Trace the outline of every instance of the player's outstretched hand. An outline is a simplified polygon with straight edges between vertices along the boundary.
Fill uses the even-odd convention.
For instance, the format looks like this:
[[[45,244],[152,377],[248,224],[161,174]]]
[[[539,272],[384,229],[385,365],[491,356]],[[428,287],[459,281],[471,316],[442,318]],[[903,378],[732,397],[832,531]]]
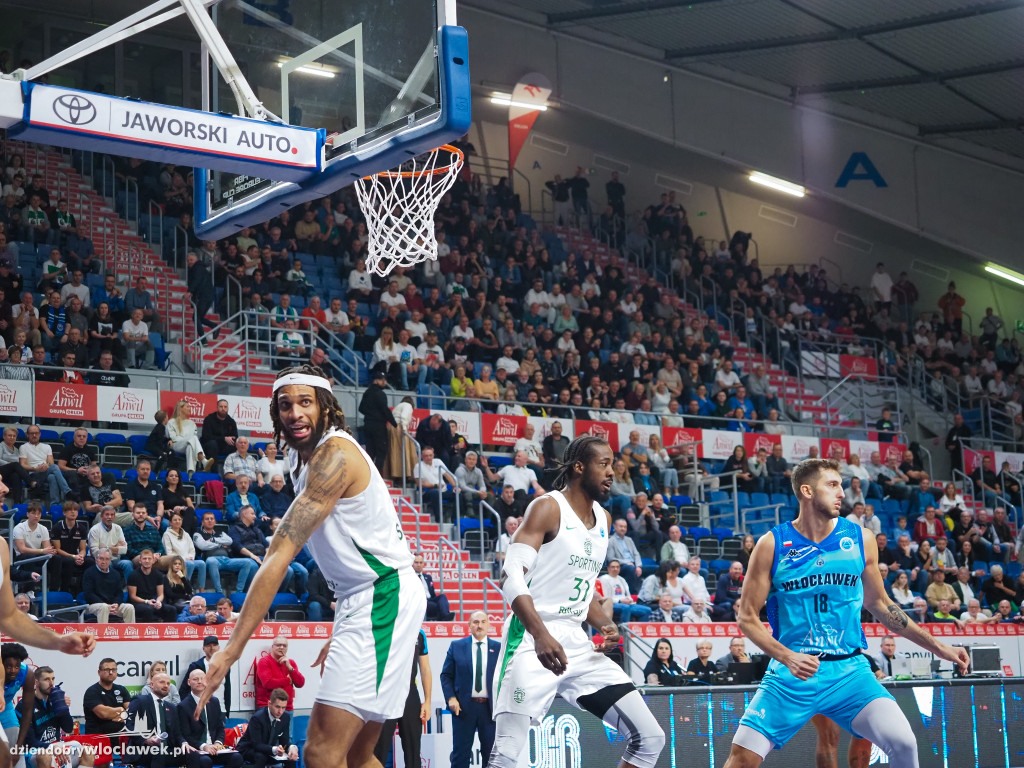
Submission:
[[[603,639],[603,643],[599,646],[595,646],[595,651],[602,653],[609,653],[618,649],[620,638],[620,634],[615,624],[605,624],[599,629]]]
[[[816,656],[800,653],[794,653],[782,662],[796,678],[802,680],[806,680],[813,676],[818,670],[820,663],[820,659]]]
[[[331,646],[331,642],[329,639],[321,649],[316,659],[311,666],[311,668],[315,668],[319,667],[320,671],[320,676],[323,677],[325,665]]]
[[[80,632],[75,632],[61,636],[58,647],[61,652],[71,655],[79,655],[85,657],[89,656],[95,648],[96,644],[96,638],[91,634]]]
[[[563,674],[567,667],[567,658],[562,645],[547,632],[543,636],[535,638],[535,649],[542,666],[557,675]]]
[[[198,721],[205,707],[224,680],[230,668],[232,661],[223,648],[212,656],[207,664],[206,687],[200,696],[193,718]]]
[[[939,649],[935,654],[941,658],[950,661],[959,667],[961,674],[967,674],[971,660],[965,647],[952,647],[941,643]]]

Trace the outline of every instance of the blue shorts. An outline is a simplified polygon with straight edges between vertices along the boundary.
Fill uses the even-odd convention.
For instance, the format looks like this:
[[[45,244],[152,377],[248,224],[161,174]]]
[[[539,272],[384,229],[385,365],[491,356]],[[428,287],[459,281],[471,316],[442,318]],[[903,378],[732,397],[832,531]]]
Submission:
[[[893,698],[873,675],[866,657],[859,655],[847,659],[821,662],[815,675],[805,681],[795,678],[786,666],[777,661],[772,661],[764,678],[740,722],[764,735],[779,749],[816,714],[824,714],[853,735],[859,737],[852,729],[852,721],[869,702],[878,698]]]

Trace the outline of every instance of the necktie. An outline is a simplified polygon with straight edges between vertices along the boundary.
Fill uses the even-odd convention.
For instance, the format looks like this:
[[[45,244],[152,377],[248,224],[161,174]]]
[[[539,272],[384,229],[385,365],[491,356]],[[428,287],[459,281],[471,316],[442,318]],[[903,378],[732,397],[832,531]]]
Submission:
[[[477,644],[476,655],[476,669],[474,687],[475,691],[483,691],[483,667],[482,642],[478,640]]]
[[[204,707],[201,712],[200,719],[203,725],[204,729],[204,736],[203,743],[210,744],[211,740],[209,727],[206,709]]]
[[[163,733],[164,714],[164,702],[161,700],[156,700],[155,714],[156,718],[155,730],[158,735]]]

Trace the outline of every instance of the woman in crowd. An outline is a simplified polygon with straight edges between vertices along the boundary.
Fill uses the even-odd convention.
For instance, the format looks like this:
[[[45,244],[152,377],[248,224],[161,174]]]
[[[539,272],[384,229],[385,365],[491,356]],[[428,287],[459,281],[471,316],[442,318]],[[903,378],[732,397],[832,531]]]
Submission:
[[[147,677],[147,682],[140,691],[140,695],[147,694],[152,694],[151,682],[156,675],[161,673],[166,674],[167,670],[166,663],[162,661],[154,661],[150,666]],[[164,700],[169,704],[176,706],[180,701],[180,694],[174,680],[172,679],[172,684],[167,695]]]
[[[190,537],[198,530],[198,522],[193,500],[190,494],[186,492],[182,484],[180,472],[176,469],[169,469],[166,474],[163,487],[163,500],[165,512],[172,514],[180,514],[182,518],[182,527]]]
[[[739,554],[737,555],[736,560],[742,564],[745,572],[748,566],[750,557],[756,542],[754,536],[750,534],[744,536]]]
[[[682,684],[681,678],[686,674],[674,659],[671,643],[668,639],[661,638],[656,643],[650,659],[644,669],[644,679],[648,685],[677,686]]]
[[[613,465],[613,476],[610,493],[610,510],[613,517],[624,515],[630,507],[634,493],[633,484],[625,464],[621,459],[616,459]]]
[[[663,489],[663,493],[666,497],[677,494],[679,485],[678,474],[673,461],[666,450],[658,433],[650,433],[648,457],[651,464],[656,468]]]
[[[743,445],[736,445],[731,455],[727,458],[721,473],[726,474],[732,472],[736,472],[736,479],[739,490],[747,493],[756,492],[760,490],[755,479],[750,471],[748,463],[746,450]]]
[[[183,517],[181,513],[172,512],[170,516],[170,524],[163,537],[163,546],[165,554],[176,556],[181,559],[186,575],[186,580],[190,580],[193,574],[197,574],[197,582],[201,591],[206,589],[206,562],[201,559],[197,559],[195,547],[192,537],[183,528]],[[174,568],[173,561],[170,569]]]
[[[899,571],[892,585],[892,593],[893,599],[905,610],[913,609],[915,596],[910,588],[908,576],[905,571]]]
[[[703,639],[696,644],[697,657],[690,661],[686,670],[686,674],[701,677],[706,677],[719,671],[715,662],[710,659],[712,648],[711,640]]]
[[[191,408],[187,400],[182,399],[175,406],[172,416],[167,424],[167,434],[174,452],[185,456],[187,472],[192,473],[196,472],[197,462],[202,462],[204,466],[204,471],[209,471],[213,466],[214,458],[207,459],[204,454],[198,438],[196,425],[191,417]]]
[[[184,559],[177,555],[172,558],[171,564],[166,575],[165,602],[172,605],[179,612],[188,605],[193,595],[193,590],[188,577]],[[172,529],[168,529],[164,539],[170,533]]]
[[[954,483],[948,481],[943,488],[943,493],[939,501],[939,512],[943,515],[955,522],[959,520],[961,512],[965,510],[965,500],[958,490]]]
[[[671,595],[673,607],[683,605],[683,592],[682,581],[679,577],[680,564],[672,559],[660,563],[657,572],[647,577],[642,584],[638,596],[639,602],[652,606],[657,606],[662,594],[666,592]]]
[[[260,485],[269,485],[272,478],[276,475],[280,475],[284,478],[289,478],[289,467],[287,457],[279,452],[278,446],[273,441],[269,441],[260,452],[261,457],[257,465],[258,471],[262,477],[263,483]]]

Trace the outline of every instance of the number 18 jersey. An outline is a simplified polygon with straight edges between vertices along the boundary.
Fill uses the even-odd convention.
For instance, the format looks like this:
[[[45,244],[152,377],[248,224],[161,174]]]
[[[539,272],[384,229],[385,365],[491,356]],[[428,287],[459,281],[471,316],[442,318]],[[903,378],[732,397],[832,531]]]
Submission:
[[[596,524],[588,530],[560,491],[552,491],[547,495],[559,504],[560,522],[557,536],[541,546],[533,568],[527,573],[526,577],[537,613],[545,622],[566,619],[577,624],[586,617],[593,594],[595,580],[603,565],[608,544],[607,513],[598,504],[594,504]]]
[[[846,655],[867,646],[860,618],[863,605],[863,587],[861,579],[866,564],[861,527],[840,517],[831,533],[819,543],[803,537],[789,521],[772,529],[775,545],[767,612],[774,637],[789,649],[808,654]]]

